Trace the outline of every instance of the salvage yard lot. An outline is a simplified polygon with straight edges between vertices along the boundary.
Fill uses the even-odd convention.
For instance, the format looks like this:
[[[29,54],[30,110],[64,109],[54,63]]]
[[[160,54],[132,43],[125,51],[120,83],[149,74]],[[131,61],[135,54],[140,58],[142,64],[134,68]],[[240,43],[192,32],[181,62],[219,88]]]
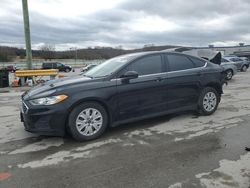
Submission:
[[[180,187],[233,187],[248,188],[250,184],[250,153],[244,152],[244,147],[250,145],[250,72],[245,73],[238,73],[224,90],[221,103],[214,115],[203,117],[198,117],[191,112],[170,115],[120,126],[109,130],[100,139],[89,142],[79,143],[70,138],[50,137],[39,136],[25,132],[19,118],[19,105],[21,92],[0,93],[0,187],[104,187],[169,187],[173,188]],[[2,179],[4,173],[10,174]]]

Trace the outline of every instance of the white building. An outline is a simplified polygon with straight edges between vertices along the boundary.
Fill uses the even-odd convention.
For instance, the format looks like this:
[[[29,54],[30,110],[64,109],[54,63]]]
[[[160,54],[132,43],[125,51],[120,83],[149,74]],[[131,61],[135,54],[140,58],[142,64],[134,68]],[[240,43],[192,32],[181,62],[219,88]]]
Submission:
[[[224,55],[232,55],[243,56],[250,57],[250,45],[244,45],[244,43],[240,43],[239,46],[235,46],[221,47],[216,47],[212,45],[209,45],[209,47],[201,47],[201,49],[209,49],[221,52]]]

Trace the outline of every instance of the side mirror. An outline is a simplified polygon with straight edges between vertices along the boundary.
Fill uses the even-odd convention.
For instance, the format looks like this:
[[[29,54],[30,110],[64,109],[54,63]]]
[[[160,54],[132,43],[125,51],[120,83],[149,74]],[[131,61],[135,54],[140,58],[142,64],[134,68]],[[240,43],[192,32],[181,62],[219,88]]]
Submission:
[[[127,80],[134,79],[138,78],[139,74],[135,71],[127,71],[123,76],[122,74],[121,78]]]

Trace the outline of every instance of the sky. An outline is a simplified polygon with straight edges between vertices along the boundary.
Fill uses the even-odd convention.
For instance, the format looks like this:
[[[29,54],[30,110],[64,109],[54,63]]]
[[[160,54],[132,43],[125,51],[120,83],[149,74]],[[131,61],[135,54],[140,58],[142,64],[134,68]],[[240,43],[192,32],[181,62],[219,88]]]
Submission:
[[[162,45],[205,46],[211,44],[218,46],[238,45],[241,41],[246,44],[250,44],[250,0],[144,0],[28,0],[29,7],[32,48],[36,49],[45,44],[55,45],[56,49],[62,49],[66,50],[73,47],[80,48],[98,46],[109,46],[114,47],[121,46],[128,49],[142,47],[147,44]],[[0,45],[24,47],[24,32],[23,25],[22,4],[22,0],[0,0]]]

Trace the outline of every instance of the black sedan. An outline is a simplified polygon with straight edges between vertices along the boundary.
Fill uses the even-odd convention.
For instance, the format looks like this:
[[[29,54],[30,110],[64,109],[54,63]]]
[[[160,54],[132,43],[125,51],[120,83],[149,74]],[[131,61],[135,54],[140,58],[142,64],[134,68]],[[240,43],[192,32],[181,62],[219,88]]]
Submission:
[[[22,95],[22,105],[21,118],[27,131],[44,135],[58,135],[63,136],[67,129],[76,140],[82,141],[95,139],[103,134],[107,127],[113,127],[121,124],[138,120],[181,111],[192,110],[198,111],[201,115],[209,115],[215,112],[220,101],[221,97],[224,80],[223,70],[220,66],[199,58],[184,54],[172,52],[145,52],[120,56],[109,60],[100,65],[95,67],[84,74],[76,77],[60,79],[37,86]]]

